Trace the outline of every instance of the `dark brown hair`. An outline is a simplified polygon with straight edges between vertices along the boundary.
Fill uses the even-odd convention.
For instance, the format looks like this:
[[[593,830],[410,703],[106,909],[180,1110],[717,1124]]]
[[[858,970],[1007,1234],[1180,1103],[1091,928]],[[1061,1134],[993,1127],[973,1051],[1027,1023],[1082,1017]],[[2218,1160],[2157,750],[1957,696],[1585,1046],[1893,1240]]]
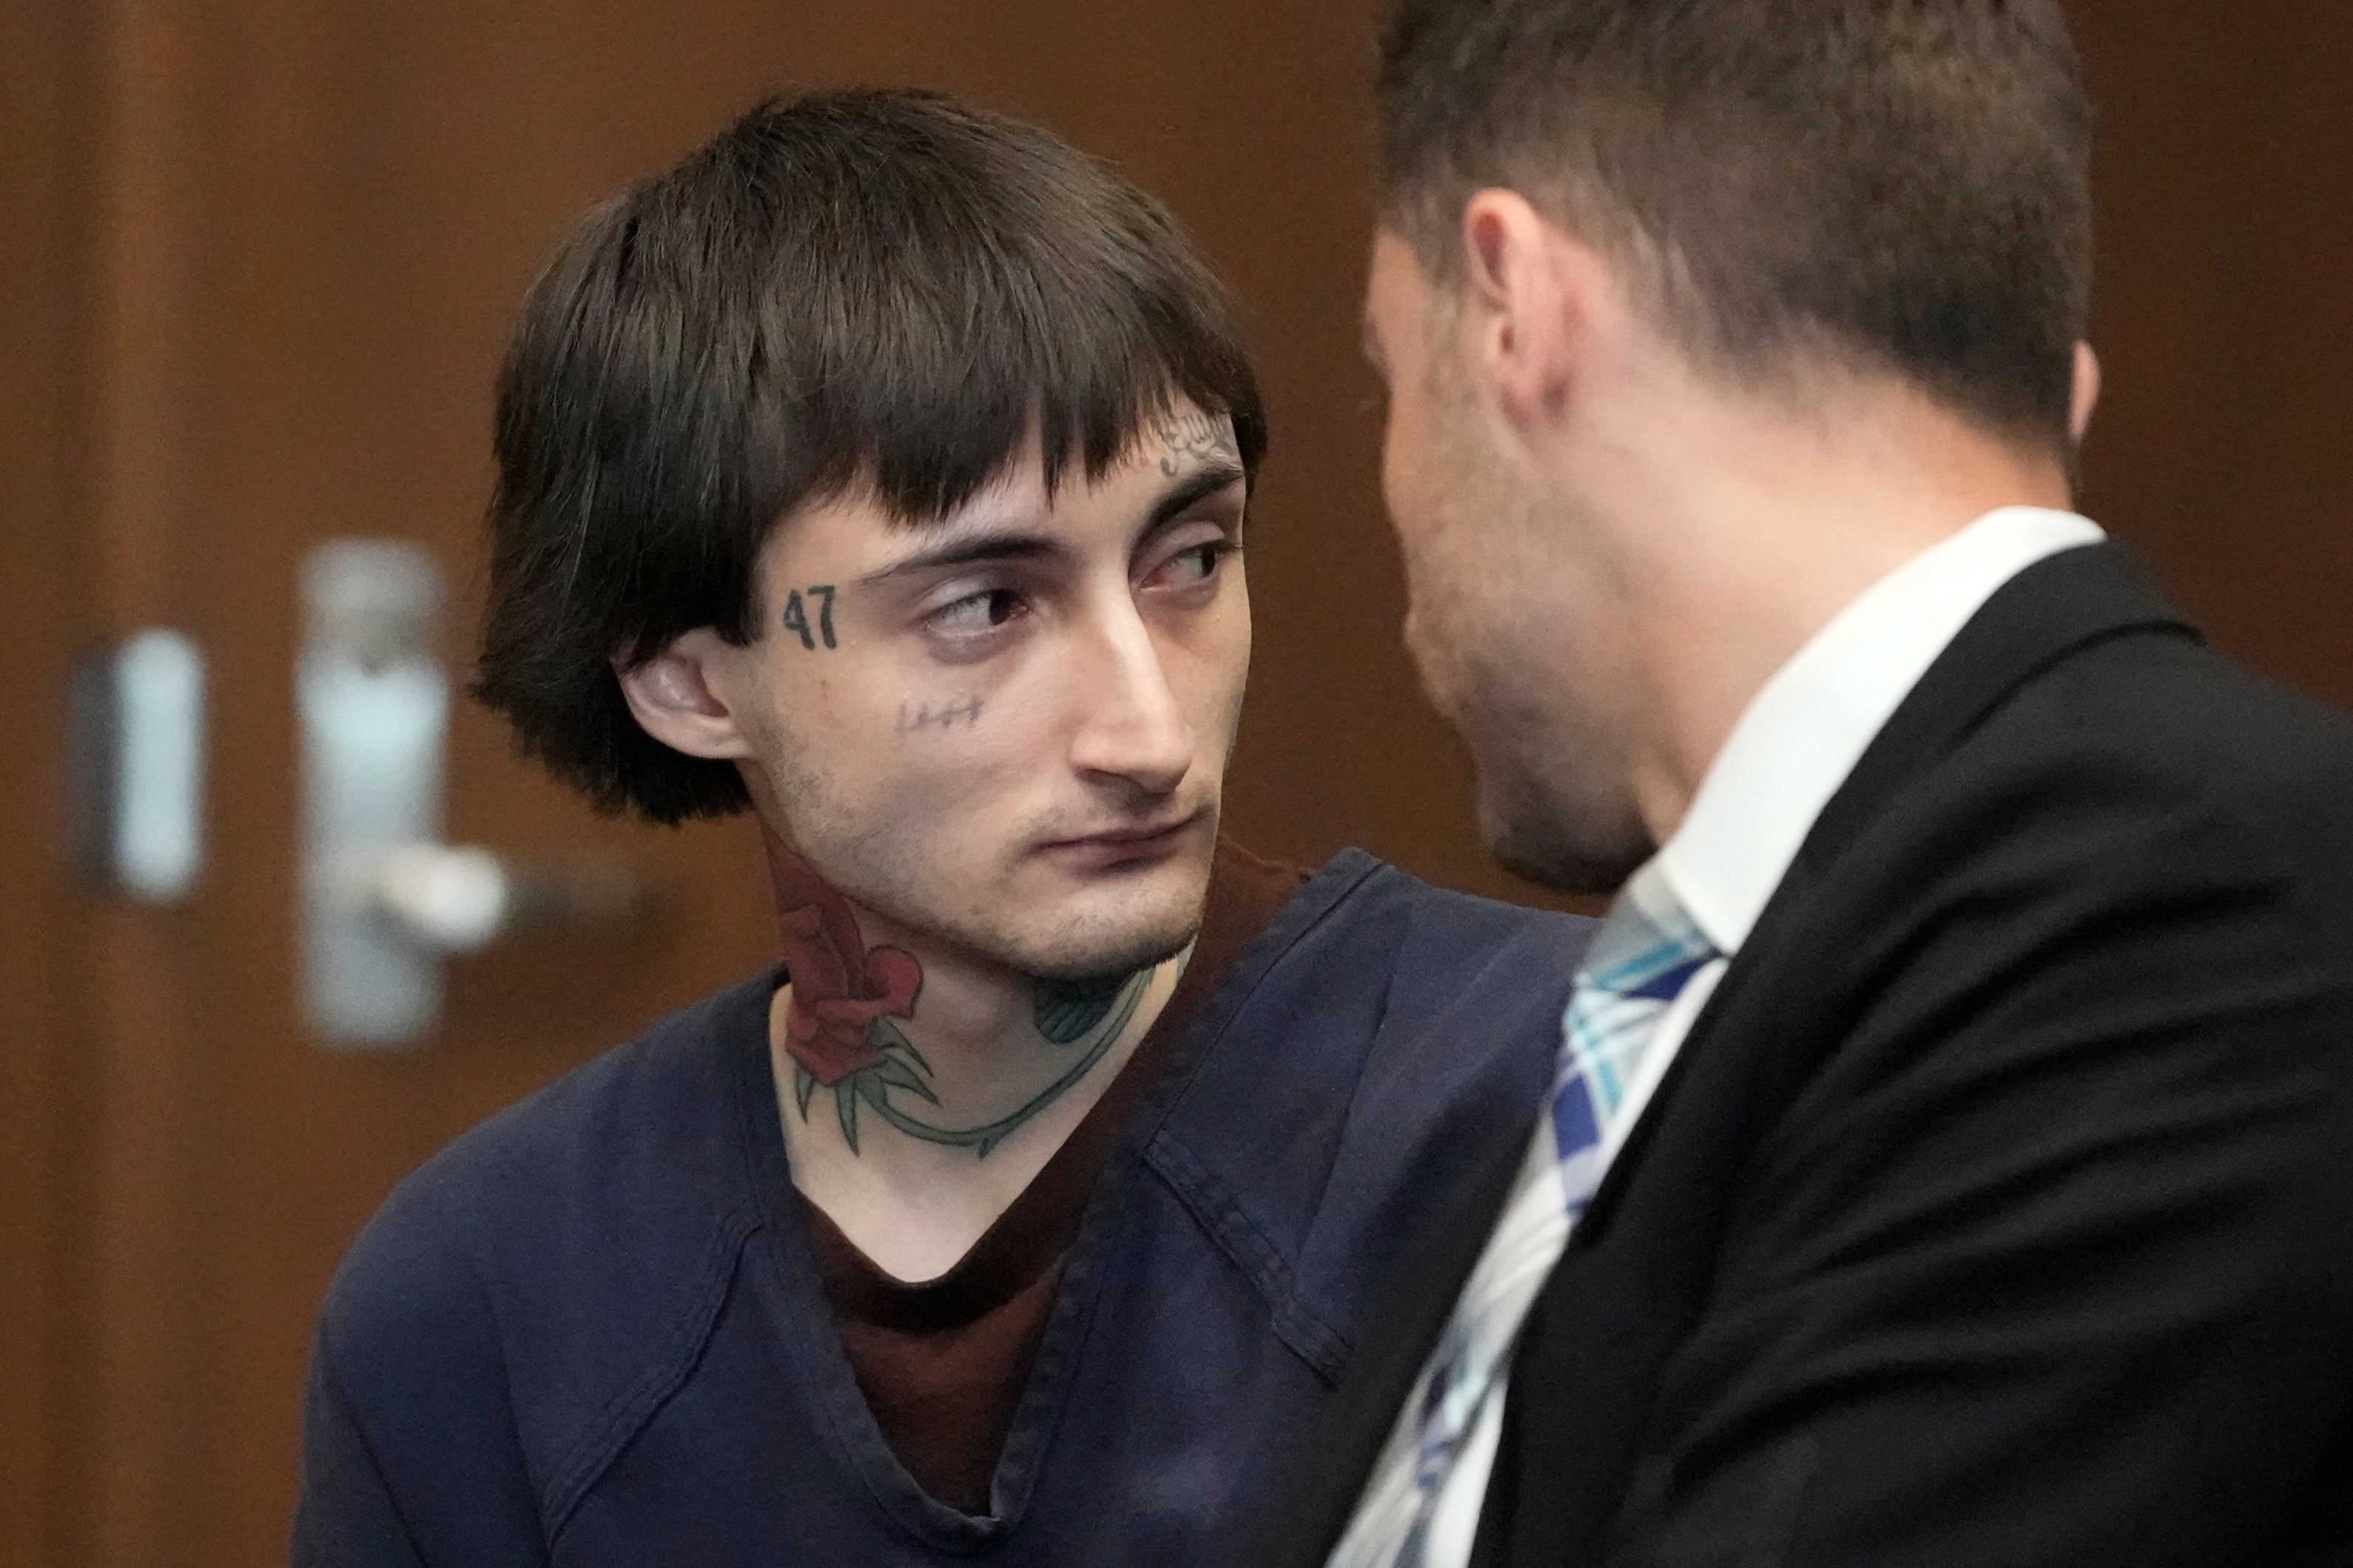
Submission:
[[[1039,432],[1050,488],[1076,462],[1098,477],[1175,395],[1232,419],[1244,468],[1254,475],[1266,441],[1260,395],[1223,293],[1170,215],[1145,193],[1044,131],[927,92],[853,90],[766,102],[679,163],[598,207],[566,241],[530,291],[499,385],[489,608],[475,694],[509,719],[522,746],[608,811],[630,807],[660,823],[741,810],[749,801],[733,763],[684,756],[650,739],[628,713],[611,664],[649,658],[682,632],[707,626],[740,646],[756,637],[754,561],[772,530],[795,509],[860,487],[908,525],[940,520],[978,491]]]
[[[1655,316],[1697,359],[1736,375],[1773,378],[1816,356],[1894,372],[1995,431],[2066,450],[2073,344],[2084,331],[2090,280],[2089,108],[2057,0],[1402,0],[1384,34],[1378,83],[1386,216],[1436,277],[1459,279],[1461,213],[1478,187],[1507,184],[1593,242],[1630,263]]]

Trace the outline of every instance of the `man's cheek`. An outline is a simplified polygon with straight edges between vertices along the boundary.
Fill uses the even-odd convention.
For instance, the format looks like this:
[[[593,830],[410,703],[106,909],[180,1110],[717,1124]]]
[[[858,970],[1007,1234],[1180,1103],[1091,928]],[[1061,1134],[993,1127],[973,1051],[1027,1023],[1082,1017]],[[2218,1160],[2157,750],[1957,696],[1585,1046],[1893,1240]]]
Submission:
[[[1193,772],[1205,774],[1213,790],[1219,785],[1229,761],[1243,710],[1247,667],[1229,677],[1213,702],[1205,704],[1199,719],[1195,722],[1196,750]]]
[[[1410,595],[1402,629],[1402,639],[1426,694],[1442,714],[1451,715],[1451,683],[1448,677],[1440,642],[1433,631],[1431,613],[1424,595]]]
[[[1049,719],[1012,693],[954,691],[934,697],[929,722],[911,721],[904,734],[893,734],[899,749],[895,767],[877,783],[876,797],[889,800],[892,817],[906,840],[965,846],[985,857],[1009,841],[1024,841],[1060,794],[1057,771],[1063,754]]]
[[[1383,503],[1393,526],[1401,536],[1407,532],[1415,511],[1414,466],[1410,452],[1410,437],[1404,420],[1393,403],[1384,437],[1380,478]]]
[[[1238,730],[1247,689],[1253,642],[1252,626],[1249,616],[1246,592],[1238,627],[1234,634],[1227,668],[1223,694],[1222,729],[1219,732],[1228,751]]]

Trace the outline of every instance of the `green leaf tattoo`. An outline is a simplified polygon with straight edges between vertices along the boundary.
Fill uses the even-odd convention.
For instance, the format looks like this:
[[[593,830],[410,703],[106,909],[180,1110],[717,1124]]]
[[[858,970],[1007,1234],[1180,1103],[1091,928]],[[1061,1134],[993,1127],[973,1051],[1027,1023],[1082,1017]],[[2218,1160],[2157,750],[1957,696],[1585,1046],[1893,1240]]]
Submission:
[[[1033,1017],[1038,1033],[1055,1045],[1067,1045],[1085,1035],[1110,1011],[1130,976],[1108,976],[1079,981],[1039,980],[1034,989]]]
[[[845,1089],[855,1091],[864,1089],[860,1075],[845,1084],[837,1084],[835,1090],[835,1106],[840,1130],[852,1154],[859,1153],[859,1136],[857,1121],[857,1107],[860,1095],[856,1092],[844,1092]]]
[[[943,1103],[928,1081],[933,1072],[922,1055],[891,1017],[876,1018],[866,1041],[881,1058],[831,1084],[839,1126],[852,1154],[860,1152],[858,1105],[861,1101],[888,1124],[907,1136],[937,1145],[969,1149],[983,1159],[1012,1133],[1082,1079],[1126,1032],[1148,988],[1155,970],[1148,968],[1125,975],[1076,982],[1039,982],[1033,1000],[1033,1021],[1040,1036],[1054,1045],[1082,1047],[1071,1065],[1036,1095],[1008,1114],[977,1127],[948,1128],[920,1120],[893,1101],[892,1090],[902,1091],[934,1108]],[[806,1123],[818,1081],[797,1065],[794,1084],[797,1110]],[[1192,957],[1189,944],[1177,960],[1179,974]]]

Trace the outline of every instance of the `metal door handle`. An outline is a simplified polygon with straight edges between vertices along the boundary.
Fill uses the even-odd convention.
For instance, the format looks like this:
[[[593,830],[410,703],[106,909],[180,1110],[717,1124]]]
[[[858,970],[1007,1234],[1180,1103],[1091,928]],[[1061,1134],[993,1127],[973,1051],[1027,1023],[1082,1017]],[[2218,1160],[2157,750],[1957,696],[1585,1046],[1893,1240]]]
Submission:
[[[648,879],[627,862],[596,859],[541,863],[441,842],[443,763],[450,687],[435,652],[434,629],[441,595],[438,571],[417,546],[391,541],[340,540],[319,546],[302,569],[304,634],[297,676],[303,773],[302,968],[305,1010],[324,1041],[341,1049],[406,1045],[429,1035],[441,1011],[440,960],[515,933],[615,928],[644,918],[652,904]]]
[[[385,851],[373,861],[368,896],[380,913],[415,944],[441,952],[470,952],[506,936],[588,931],[626,926],[643,919],[650,910],[650,889],[645,878],[625,863],[602,861],[536,862],[516,860],[480,847],[413,842]]]
[[[206,715],[204,659],[195,642],[175,628],[150,627],[85,660],[76,672],[70,711],[74,775],[69,796],[75,813],[75,857],[94,879],[152,906],[175,905],[189,898],[203,868]]]

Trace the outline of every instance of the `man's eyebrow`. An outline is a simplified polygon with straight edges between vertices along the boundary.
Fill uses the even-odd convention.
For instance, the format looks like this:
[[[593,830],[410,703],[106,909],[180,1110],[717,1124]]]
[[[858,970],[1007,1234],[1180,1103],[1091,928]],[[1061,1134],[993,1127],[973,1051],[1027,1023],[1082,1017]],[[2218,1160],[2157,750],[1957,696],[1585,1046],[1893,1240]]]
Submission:
[[[876,584],[896,576],[1004,561],[1050,559],[1068,552],[1062,542],[1046,534],[1013,530],[987,529],[951,536],[860,578],[861,584]]]
[[[1051,560],[1070,554],[1068,544],[1051,535],[1015,527],[981,523],[953,532],[928,546],[860,578],[861,584],[874,584],[894,577],[1008,561]],[[1198,502],[1248,478],[1240,464],[1221,458],[1198,466],[1176,482],[1155,503],[1137,536],[1147,537]]]
[[[1239,463],[1220,457],[1196,468],[1173,486],[1154,506],[1138,535],[1145,538],[1200,501],[1248,479],[1245,470]]]

